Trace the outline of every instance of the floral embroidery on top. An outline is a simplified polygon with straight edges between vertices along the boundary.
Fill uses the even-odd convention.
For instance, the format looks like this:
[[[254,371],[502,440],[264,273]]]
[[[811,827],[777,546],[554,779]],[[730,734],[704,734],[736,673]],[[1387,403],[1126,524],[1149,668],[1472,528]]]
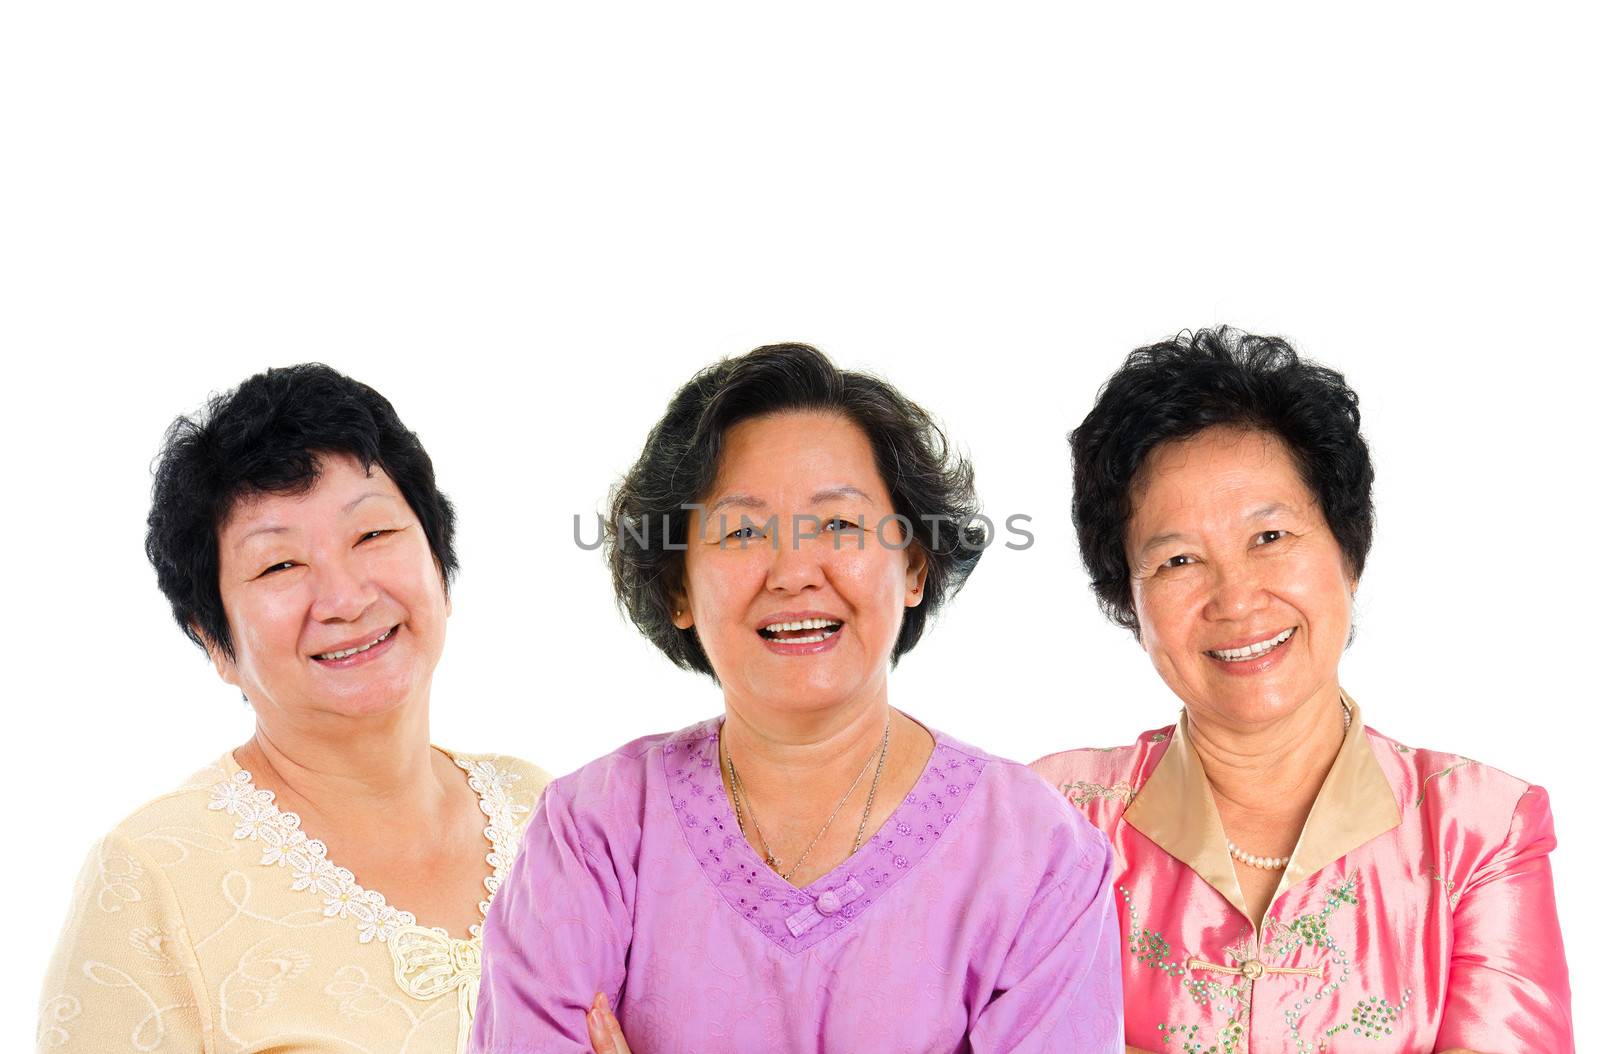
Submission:
[[[208,809],[225,812],[236,819],[234,838],[255,840],[263,847],[259,864],[289,869],[292,889],[308,891],[322,899],[324,916],[353,919],[360,943],[387,943],[401,928],[417,925],[414,914],[391,906],[380,892],[364,889],[348,869],[335,865],[328,857],[325,843],[302,832],[298,814],[277,808],[273,792],[255,787],[250,773],[242,769],[212,787]],[[512,801],[508,788],[521,776],[498,768],[491,761],[451,759],[468,774],[469,785],[479,795],[479,806],[490,821],[483,831],[491,846],[486,859],[493,871],[483,881],[489,897],[479,903],[480,914],[486,915],[489,901],[502,883],[515,855],[520,837],[516,821],[529,809]],[[481,923],[468,928],[473,940],[481,938]]]
[[[1131,802],[1134,793],[1129,782],[1125,780],[1109,785],[1098,784],[1088,781],[1079,780],[1059,785],[1059,789],[1071,803],[1081,808],[1093,801],[1108,799],[1120,800],[1125,806]]]
[[[1164,1045],[1176,1040],[1183,1054],[1235,1054],[1243,1049],[1250,1016],[1253,985],[1267,975],[1331,976],[1285,1011],[1285,1026],[1299,1054],[1326,1049],[1326,1040],[1343,1032],[1366,1039],[1388,1036],[1413,995],[1407,988],[1397,1004],[1375,994],[1366,996],[1351,1009],[1349,1019],[1327,1029],[1313,1046],[1300,1032],[1302,1017],[1315,1003],[1333,995],[1347,982],[1352,972],[1349,953],[1331,933],[1328,922],[1341,908],[1359,904],[1356,878],[1351,877],[1327,891],[1321,910],[1303,913],[1286,924],[1270,916],[1264,922],[1258,958],[1253,952],[1254,942],[1248,938],[1224,950],[1225,964],[1208,963],[1192,955],[1181,962],[1173,959],[1171,946],[1159,933],[1142,927],[1127,888],[1118,887],[1130,916],[1126,940],[1133,959],[1179,981],[1198,1008],[1228,1015],[1216,1032],[1214,1043],[1206,1044],[1199,1024],[1161,1023],[1156,1026]],[[1328,955],[1333,971],[1324,966],[1270,965],[1262,960],[1275,960],[1281,964],[1301,948]],[[1195,976],[1210,970],[1240,977],[1235,983]]]
[[[1419,793],[1414,803],[1418,808],[1423,804],[1429,783],[1433,780],[1449,776],[1460,768],[1477,764],[1474,760],[1462,758],[1454,764],[1440,770],[1430,773],[1424,777],[1419,788]]]
[[[712,720],[678,733],[661,747],[672,805],[691,852],[725,901],[782,949],[795,954],[844,929],[935,847],[971,795],[986,764],[935,733],[935,747],[919,780],[881,827],[852,856],[802,890],[791,886],[765,865],[741,835],[723,787],[718,758],[719,722]],[[825,919],[811,919],[812,908]]]
[[[1349,952],[1329,933],[1328,920],[1342,908],[1359,904],[1356,878],[1352,876],[1330,890],[1320,911],[1302,914],[1286,926],[1271,919],[1269,925],[1273,936],[1265,946],[1274,955],[1287,956],[1299,948],[1308,947],[1329,952],[1332,956],[1332,963],[1339,968],[1338,977],[1327,980],[1310,998],[1298,1001],[1285,1012],[1285,1022],[1297,1052],[1307,1052],[1324,1047],[1313,1048],[1301,1034],[1299,1028],[1304,1012],[1313,1002],[1333,994],[1347,982],[1352,972]],[[1390,1031],[1389,1027],[1411,998],[1411,989],[1405,989],[1399,1004],[1393,1004],[1380,997],[1369,995],[1350,1011],[1350,1020],[1329,1028],[1324,1034],[1324,1039],[1348,1030],[1355,1036],[1373,1038]]]
[[[1190,970],[1186,964],[1172,959],[1170,943],[1158,932],[1141,925],[1138,909],[1132,905],[1131,891],[1120,885],[1118,891],[1129,914],[1126,940],[1129,954],[1137,961],[1171,978],[1183,978],[1181,984],[1199,1008],[1216,1010],[1229,1016],[1218,1031],[1216,1042],[1206,1046],[1199,1035],[1200,1026],[1191,1024],[1157,1024],[1164,1046],[1175,1038],[1179,1040],[1183,1054],[1238,1054],[1249,1017],[1249,989],[1244,986],[1182,977]],[[1231,959],[1235,950],[1230,949],[1228,953]]]
[[[1437,865],[1429,868],[1428,878],[1439,883],[1446,895],[1447,901],[1452,909],[1458,906],[1461,894],[1456,888],[1456,882],[1454,878],[1441,872]],[[1451,854],[1446,852],[1444,860],[1446,870],[1451,869]]]

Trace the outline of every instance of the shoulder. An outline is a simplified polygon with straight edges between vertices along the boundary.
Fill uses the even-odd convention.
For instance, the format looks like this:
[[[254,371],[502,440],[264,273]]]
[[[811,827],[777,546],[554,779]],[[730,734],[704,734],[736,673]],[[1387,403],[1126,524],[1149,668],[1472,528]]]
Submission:
[[[455,764],[467,773],[469,782],[475,791],[487,797],[504,796],[517,804],[530,807],[536,802],[553,777],[540,766],[519,757],[504,754],[446,751]]]
[[[1132,744],[1122,746],[1079,748],[1049,754],[1033,762],[1029,767],[1066,800],[1103,828],[1130,803],[1155,764],[1164,754],[1171,742],[1174,725],[1141,733]]]
[[[1514,828],[1536,813],[1548,825],[1550,807],[1544,789],[1484,762],[1448,751],[1407,745],[1369,727],[1364,730],[1375,757],[1393,787],[1402,813],[1416,813],[1424,826],[1498,844],[1515,833]]]
[[[1549,795],[1540,787],[1466,755],[1403,744],[1368,727],[1365,736],[1393,790],[1403,821],[1421,825],[1426,840],[1437,845],[1437,856],[1448,857],[1464,878],[1469,878],[1503,855],[1544,854],[1555,848],[1555,825],[1551,815]]]
[[[1029,855],[1042,847],[1050,870],[1057,870],[1062,863],[1085,864],[1101,860],[1109,851],[1105,836],[1069,805],[1064,797],[1029,766],[991,754],[936,732],[936,746],[929,764],[940,768],[954,783],[964,777],[983,791],[965,806],[975,811],[965,826],[970,830],[982,830],[991,847],[1010,844],[1022,847]]]
[[[177,915],[179,902],[201,890],[209,890],[217,860],[235,849],[235,819],[224,803],[245,801],[242,784],[235,780],[226,755],[179,782],[176,788],[133,809],[94,842],[85,856],[74,899],[80,908],[91,902],[98,910],[74,913],[84,921],[117,921],[144,918],[151,913]]]
[[[147,801],[124,816],[106,835],[105,842],[129,844],[138,842],[162,831],[180,827],[228,825],[225,807],[231,789],[239,785],[232,774],[237,768],[228,766],[224,755],[211,764],[197,770],[179,782],[174,789]]]
[[[637,815],[651,791],[651,786],[664,780],[683,782],[717,779],[717,734],[719,723],[710,719],[674,732],[647,735],[633,740],[549,783],[545,795],[545,809],[579,815],[620,812]]]

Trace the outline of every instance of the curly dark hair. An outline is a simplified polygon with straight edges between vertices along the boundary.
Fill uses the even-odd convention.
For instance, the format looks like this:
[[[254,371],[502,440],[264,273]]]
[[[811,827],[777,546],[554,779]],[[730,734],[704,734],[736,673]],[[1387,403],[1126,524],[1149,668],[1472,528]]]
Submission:
[[[253,493],[303,494],[313,488],[320,476],[319,457],[347,453],[369,470],[376,464],[392,479],[420,523],[448,587],[459,568],[454,548],[455,515],[452,505],[436,486],[432,462],[416,435],[404,426],[389,401],[374,389],[317,362],[272,369],[251,377],[231,391],[212,397],[201,414],[177,417],[167,432],[155,464],[145,550],[179,627],[201,648],[212,645],[233,659],[233,641],[219,589],[218,531],[240,498]]]
[[[1101,389],[1094,406],[1070,437],[1074,483],[1072,513],[1082,558],[1101,608],[1110,620],[1139,634],[1124,542],[1140,472],[1151,452],[1163,443],[1185,439],[1213,426],[1238,426],[1274,435],[1286,445],[1307,488],[1314,494],[1353,576],[1360,578],[1372,543],[1374,513],[1371,494],[1374,475],[1369,450],[1361,434],[1358,397],[1339,372],[1300,357],[1287,340],[1249,334],[1227,326],[1182,333],[1169,340],[1136,349]]]
[[[673,625],[671,593],[682,587],[683,547],[690,532],[690,504],[702,502],[715,482],[726,432],[741,421],[787,411],[834,411],[861,428],[871,443],[878,472],[889,490],[894,512],[910,521],[911,543],[925,555],[928,566],[921,605],[906,609],[890,662],[895,663],[919,641],[929,620],[964,584],[991,538],[976,520],[979,512],[972,465],[955,451],[931,416],[889,384],[871,375],[839,370],[821,351],[801,343],[768,345],[705,368],[678,391],[649,435],[637,461],[613,490],[603,535],[617,602],[636,627],[677,666],[717,677],[695,633]]]

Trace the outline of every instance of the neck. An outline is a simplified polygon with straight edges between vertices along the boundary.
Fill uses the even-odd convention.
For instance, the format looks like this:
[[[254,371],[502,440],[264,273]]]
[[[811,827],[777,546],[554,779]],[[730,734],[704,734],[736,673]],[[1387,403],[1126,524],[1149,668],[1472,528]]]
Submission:
[[[1344,710],[1336,683],[1284,716],[1262,723],[1239,724],[1189,707],[1188,733],[1223,814],[1236,810],[1252,816],[1298,816],[1302,823],[1334,762],[1344,739]]]
[[[365,717],[318,714],[309,720],[258,710],[256,729],[250,741],[236,751],[236,760],[256,777],[270,781],[280,797],[286,792],[303,807],[308,804],[323,816],[371,815],[374,807],[394,808],[393,816],[438,810],[445,796],[437,754],[431,747],[426,705],[403,707],[384,715]]]
[[[723,746],[734,759],[742,781],[770,794],[780,794],[791,800],[813,798],[834,800],[855,777],[865,758],[878,748],[891,713],[885,689],[836,708],[798,714],[777,712],[727,696],[722,730]]]

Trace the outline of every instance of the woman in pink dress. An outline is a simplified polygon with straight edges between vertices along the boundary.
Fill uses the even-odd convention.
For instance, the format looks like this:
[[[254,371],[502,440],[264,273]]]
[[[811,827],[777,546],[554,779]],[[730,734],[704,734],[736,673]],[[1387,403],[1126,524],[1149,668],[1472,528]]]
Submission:
[[[919,641],[930,615],[963,584],[989,539],[976,524],[971,472],[925,413],[881,380],[837,369],[812,347],[779,344],[707,368],[677,394],[613,499],[608,546],[618,599],[640,630],[679,666],[710,675],[723,690],[723,715],[671,734],[642,737],[549,786],[530,824],[519,859],[490,910],[473,1049],[482,1052],[612,1052],[1122,1051],[1118,943],[1105,838],[1034,773],[929,729],[889,705],[889,667]]]
[[[1351,607],[1372,537],[1371,466],[1354,394],[1338,373],[1300,359],[1286,342],[1226,330],[1197,332],[1133,352],[1072,436],[1075,522],[1083,557],[1104,612],[1132,632],[1184,709],[1176,724],[1142,734],[1130,747],[1054,753],[1033,765],[1111,839],[1122,932],[1127,1044],[1136,1052],[1571,1052],[1573,1045],[1568,981],[1548,859],[1556,841],[1545,791],[1469,758],[1401,744],[1369,728],[1339,680],[1339,661],[1351,637]]]

